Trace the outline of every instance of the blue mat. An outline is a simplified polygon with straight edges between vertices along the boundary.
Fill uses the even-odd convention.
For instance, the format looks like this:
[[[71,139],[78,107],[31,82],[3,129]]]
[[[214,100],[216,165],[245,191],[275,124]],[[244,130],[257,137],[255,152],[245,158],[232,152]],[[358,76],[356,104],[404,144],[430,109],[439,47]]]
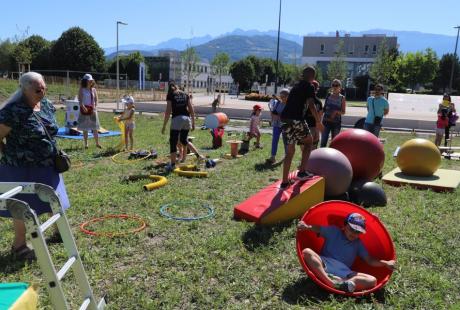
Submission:
[[[78,135],[66,135],[65,130],[66,132],[66,128],[65,127],[61,127],[60,129],[59,127],[58,133],[56,137],[61,138],[72,139],[79,140],[83,140],[83,136],[82,134]],[[106,133],[99,134],[99,138],[109,137],[114,136],[120,136],[121,134],[121,132],[117,131],[109,131]],[[93,138],[93,135],[90,131],[88,134],[88,138],[90,139]]]

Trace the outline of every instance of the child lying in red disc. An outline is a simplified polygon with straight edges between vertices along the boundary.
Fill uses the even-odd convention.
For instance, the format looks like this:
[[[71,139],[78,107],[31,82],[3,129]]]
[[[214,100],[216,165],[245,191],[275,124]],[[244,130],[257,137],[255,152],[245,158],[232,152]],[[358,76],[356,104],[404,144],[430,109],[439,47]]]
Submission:
[[[306,263],[310,269],[323,283],[340,290],[351,293],[357,291],[370,289],[376,285],[377,279],[373,276],[368,274],[356,272],[350,269],[358,254],[368,265],[376,267],[380,267],[384,266],[392,270],[395,268],[395,260],[381,260],[371,257],[359,237],[360,234],[365,233],[365,219],[360,213],[350,213],[345,220],[345,225],[342,229],[336,226],[323,226],[309,225],[302,221],[297,225],[298,230],[309,230],[315,232],[325,239],[325,241],[320,256],[310,248],[305,248],[302,253]]]

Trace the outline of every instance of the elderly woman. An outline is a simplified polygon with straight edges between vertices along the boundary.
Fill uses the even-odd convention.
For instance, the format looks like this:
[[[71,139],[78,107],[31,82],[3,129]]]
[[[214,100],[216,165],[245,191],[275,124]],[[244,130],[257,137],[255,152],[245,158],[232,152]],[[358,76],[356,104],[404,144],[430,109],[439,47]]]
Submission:
[[[20,87],[4,104],[0,105],[0,182],[33,182],[46,184],[52,186],[59,195],[63,210],[70,206],[62,176],[55,170],[56,142],[54,138],[58,131],[58,127],[54,115],[55,109],[45,97],[46,85],[42,76],[34,71],[22,75],[19,81]],[[12,248],[12,253],[17,259],[30,260],[35,258],[34,251],[27,247],[26,242],[24,221],[13,220],[15,236]],[[15,198],[25,201],[34,209],[37,215],[51,211],[49,204],[43,202],[35,195],[24,195],[18,194]],[[0,211],[0,217],[11,217],[8,211]],[[48,138],[46,130],[53,139]]]

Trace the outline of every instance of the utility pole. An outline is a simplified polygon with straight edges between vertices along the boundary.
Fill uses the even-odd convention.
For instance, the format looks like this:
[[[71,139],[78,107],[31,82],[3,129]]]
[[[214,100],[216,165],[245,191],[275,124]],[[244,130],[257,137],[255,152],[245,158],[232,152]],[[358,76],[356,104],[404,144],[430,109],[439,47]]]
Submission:
[[[449,94],[453,93],[452,92],[452,88],[453,78],[457,53],[457,48],[459,36],[460,30],[460,26],[457,26],[453,28],[456,29],[457,29],[457,35],[456,42],[455,46],[454,55],[452,62],[451,72],[449,86]]]
[[[280,0],[279,5],[279,19],[278,30],[277,45],[276,62],[276,66],[275,85],[275,94],[277,94],[277,90],[279,75],[279,49],[280,35],[280,31],[281,13],[281,8],[282,0]]]

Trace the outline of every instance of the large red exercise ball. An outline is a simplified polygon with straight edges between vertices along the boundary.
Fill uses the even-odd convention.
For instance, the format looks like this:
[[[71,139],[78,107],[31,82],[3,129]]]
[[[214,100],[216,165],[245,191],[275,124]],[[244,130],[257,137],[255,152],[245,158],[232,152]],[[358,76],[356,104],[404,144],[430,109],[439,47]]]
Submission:
[[[348,191],[349,195],[351,201],[357,204],[365,207],[376,206],[386,206],[387,202],[386,194],[381,185],[367,180],[358,179],[352,182]]]
[[[392,260],[396,260],[396,253],[392,239],[385,227],[378,217],[372,214],[365,209],[352,203],[343,201],[327,201],[316,205],[308,210],[301,219],[307,224],[314,225],[329,226],[334,225],[339,227],[343,227],[346,216],[351,213],[356,212],[364,216],[366,221],[366,233],[359,236],[370,255],[377,259]],[[351,268],[354,271],[360,272],[372,275],[378,280],[376,286],[368,290],[349,293],[341,291],[322,282],[316,276],[309,268],[305,262],[302,253],[305,248],[309,248],[319,254],[324,243],[324,239],[320,237],[315,233],[311,231],[297,231],[296,238],[296,248],[298,257],[302,266],[308,277],[324,289],[333,293],[352,296],[362,296],[376,291],[380,289],[389,281],[392,271],[385,267],[372,267],[357,257]]]
[[[307,169],[310,172],[325,178],[325,196],[337,196],[346,192],[352,180],[353,174],[352,166],[346,156],[336,149],[328,148],[320,148],[311,152],[308,162]]]
[[[209,129],[213,129],[221,127],[224,127],[229,121],[228,117],[225,113],[221,112],[209,114],[205,117],[205,121],[204,123],[205,127]]]
[[[349,160],[353,169],[353,179],[363,179],[372,180],[380,174],[384,164],[385,156],[383,147],[378,138],[369,132],[361,129],[348,129],[337,135],[331,142],[330,147],[341,151]]]
[[[398,166],[404,174],[415,176],[423,176],[425,177],[433,175],[439,167],[441,163],[441,153],[434,143],[428,140],[419,138],[415,138],[405,142],[400,148],[396,158]]]

